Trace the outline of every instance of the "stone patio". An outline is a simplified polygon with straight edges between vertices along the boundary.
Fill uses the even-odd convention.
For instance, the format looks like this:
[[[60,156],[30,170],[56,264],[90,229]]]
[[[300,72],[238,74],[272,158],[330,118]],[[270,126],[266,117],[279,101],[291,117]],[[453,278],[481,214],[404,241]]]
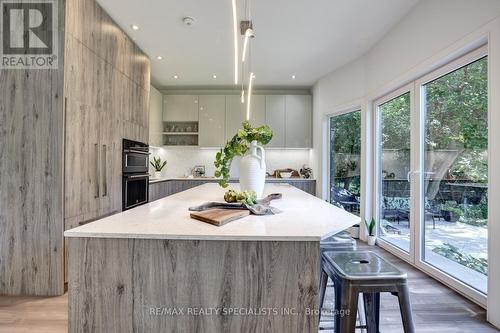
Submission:
[[[425,234],[425,252],[424,254],[426,262],[483,292],[487,291],[487,277],[484,275],[460,264],[454,261],[448,259],[432,251],[436,247],[446,244],[450,244],[456,247],[462,252],[478,258],[483,258],[487,259],[487,251],[488,233],[486,227],[474,226],[460,222],[448,222],[436,219],[434,229],[432,221],[426,221]],[[386,232],[381,238],[408,252],[410,241],[409,221],[391,222],[382,219],[382,225],[389,223],[401,233]]]

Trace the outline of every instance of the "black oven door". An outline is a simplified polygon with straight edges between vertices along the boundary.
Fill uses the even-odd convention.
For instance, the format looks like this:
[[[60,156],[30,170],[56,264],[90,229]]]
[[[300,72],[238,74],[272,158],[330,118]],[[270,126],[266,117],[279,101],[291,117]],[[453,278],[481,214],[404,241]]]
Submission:
[[[148,202],[149,175],[139,174],[141,175],[125,175],[123,178],[123,210],[125,210],[144,204]]]
[[[123,153],[124,154],[123,159],[123,173],[147,173],[149,168],[149,152],[140,150],[132,149],[125,149]]]

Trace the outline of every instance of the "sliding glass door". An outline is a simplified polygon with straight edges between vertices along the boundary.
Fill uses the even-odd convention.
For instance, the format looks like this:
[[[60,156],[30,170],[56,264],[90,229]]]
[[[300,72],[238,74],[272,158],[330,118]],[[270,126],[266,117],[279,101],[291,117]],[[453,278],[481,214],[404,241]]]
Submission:
[[[376,215],[378,219],[378,244],[481,303],[485,303],[487,291],[488,194],[488,64],[485,47],[472,52],[375,102],[377,131],[376,140]]]
[[[410,161],[411,153],[411,142],[410,138],[411,128],[410,120],[411,100],[412,95],[409,88],[404,88],[379,101],[378,106],[378,121],[380,130],[378,139],[379,149],[378,167],[379,171],[378,179],[379,209],[379,238],[400,250],[410,253],[411,236],[410,229],[412,221],[411,212],[411,186],[407,176],[411,169]]]
[[[477,51],[417,82],[420,92],[419,106],[422,119],[422,172],[418,174],[422,192],[422,199],[419,208],[420,218],[423,223],[420,236],[420,260],[438,270],[447,274],[482,293],[487,294],[488,183],[488,131],[487,58],[483,52]]]
[[[360,167],[361,161],[360,157],[361,153],[361,112],[360,110],[330,117],[330,202],[356,215],[360,215]]]

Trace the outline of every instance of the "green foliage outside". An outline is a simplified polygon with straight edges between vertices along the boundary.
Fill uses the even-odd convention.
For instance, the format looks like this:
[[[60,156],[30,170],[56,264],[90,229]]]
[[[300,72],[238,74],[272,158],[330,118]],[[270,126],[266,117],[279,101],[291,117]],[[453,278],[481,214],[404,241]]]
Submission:
[[[460,249],[455,246],[448,243],[444,244],[434,248],[432,251],[443,256],[464,266],[469,268],[482,274],[487,275],[488,264],[486,258],[477,258],[461,251]]]
[[[361,112],[357,111],[333,117],[332,116],[330,125],[331,133],[332,152],[331,157],[331,177],[334,187],[347,189],[350,192],[359,197],[360,193],[359,158],[361,151]]]

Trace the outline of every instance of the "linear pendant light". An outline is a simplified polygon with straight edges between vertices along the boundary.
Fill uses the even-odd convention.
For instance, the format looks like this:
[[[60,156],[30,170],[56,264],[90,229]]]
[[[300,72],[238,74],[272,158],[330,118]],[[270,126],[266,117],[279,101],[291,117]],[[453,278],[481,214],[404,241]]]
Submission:
[[[234,77],[234,83],[238,85],[238,67],[239,63],[238,50],[238,25],[237,23],[238,21],[236,4],[236,0],[232,0],[233,23],[234,47],[234,72],[235,70]]]
[[[245,32],[244,43],[243,42],[242,58],[242,62],[244,63],[246,59],[246,55],[248,42],[250,37],[251,30],[249,29],[248,28]]]
[[[252,72],[250,73],[249,82],[247,96],[247,103],[246,118],[247,122],[250,118],[250,112],[251,102],[252,88],[254,76],[254,73]]]

